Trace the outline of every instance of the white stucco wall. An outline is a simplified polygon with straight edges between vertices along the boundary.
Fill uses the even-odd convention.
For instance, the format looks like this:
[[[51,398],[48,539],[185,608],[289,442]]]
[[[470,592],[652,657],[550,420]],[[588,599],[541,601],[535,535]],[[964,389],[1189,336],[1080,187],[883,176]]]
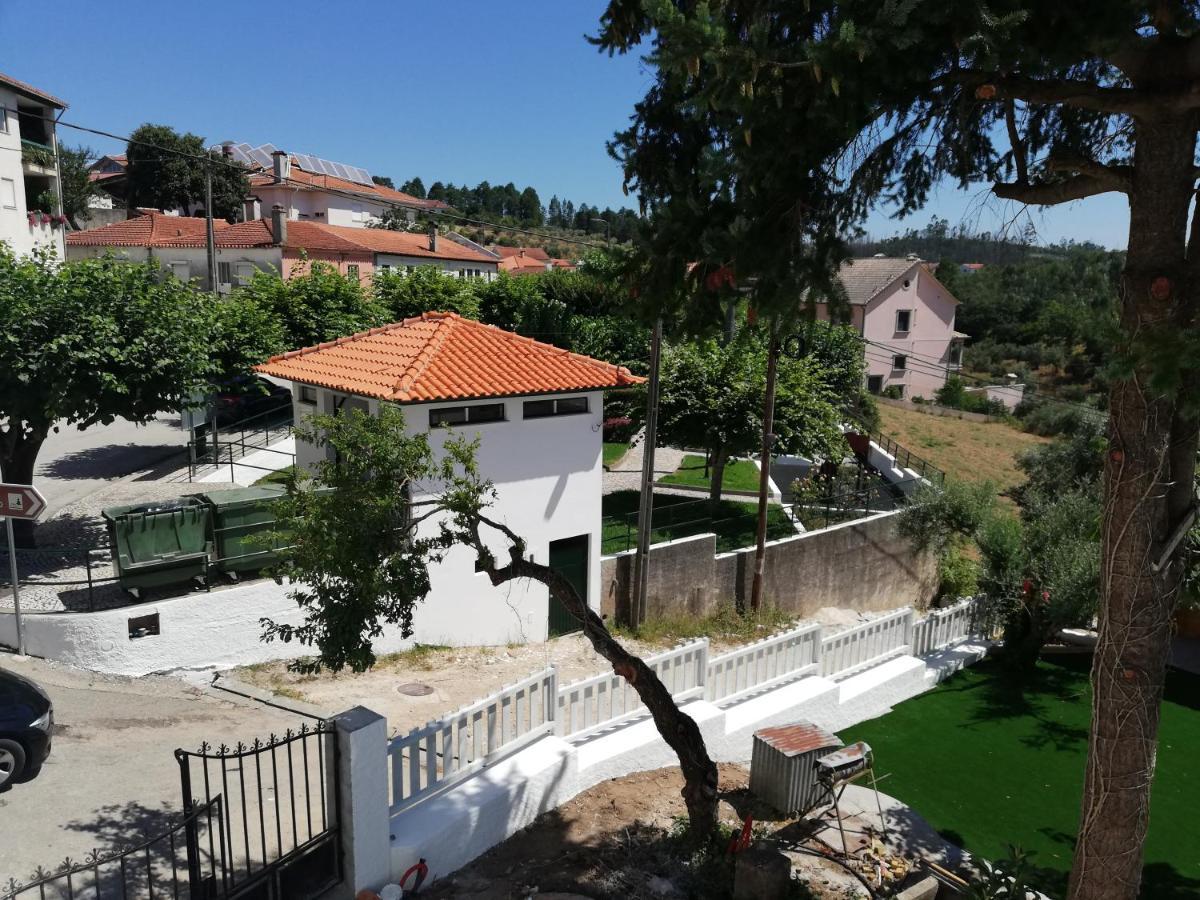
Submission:
[[[372,202],[368,199],[354,200],[347,197],[318,190],[302,189],[292,185],[277,187],[268,185],[253,188],[253,194],[261,199],[262,214],[268,217],[273,206],[278,203],[287,210],[289,219],[302,219],[334,225],[353,227],[366,227],[370,224],[379,222],[386,208],[384,204]]]
[[[449,406],[467,406],[503,402],[507,420],[433,431],[430,443],[437,452],[452,432],[481,440],[477,456],[481,472],[497,486],[497,500],[491,514],[523,537],[535,561],[548,562],[550,541],[588,534],[588,602],[599,610],[601,522],[603,392],[596,391],[567,396],[588,396],[588,413],[524,420],[523,397],[455,403],[414,404],[402,407],[410,435],[429,431],[429,410]],[[472,643],[461,638],[465,625],[461,607],[465,597],[510,614],[500,622],[489,616],[468,630],[488,638],[481,643],[542,640],[546,638],[549,597],[547,589],[536,583],[514,582],[493,588],[485,575],[474,571],[474,554],[465,547],[452,548],[445,560],[431,571],[432,591],[425,608],[419,615],[423,642],[454,644]],[[300,401],[300,385],[292,387],[297,425],[306,420],[317,410],[332,414],[341,395],[318,388],[316,407]],[[296,441],[297,465],[310,470],[322,453],[314,445]],[[425,491],[414,492],[414,500],[421,500],[436,490],[437,485],[424,485]],[[507,551],[503,537],[495,534],[494,551]],[[378,401],[368,401],[371,412],[378,410]],[[437,528],[432,520],[425,527]]]
[[[20,129],[17,112],[18,95],[0,85],[0,106],[6,110],[7,131],[0,131],[0,179],[13,181],[13,205],[8,205],[7,186],[0,186],[0,241],[6,242],[18,256],[28,254],[37,246],[49,246],[62,258],[63,252],[64,228],[38,224],[30,226],[27,216],[29,205],[33,198],[27,198],[25,192]]]
[[[119,258],[140,262],[150,259],[156,260],[164,271],[180,274],[182,270],[173,268],[172,263],[184,263],[187,267],[187,279],[207,287],[208,271],[207,252],[205,247],[162,248],[126,247],[112,248],[68,245],[66,249],[66,258],[70,260],[103,257],[107,252]],[[217,247],[216,252],[217,263],[227,262],[231,264],[233,277],[237,277],[239,264],[252,266],[257,270],[279,273],[281,265],[281,252],[278,247],[225,249]]]
[[[471,275],[465,275],[464,270],[481,272],[479,279],[490,281],[496,279],[498,272],[498,263],[481,260],[461,260],[439,259],[383,253],[377,253],[375,259],[376,271],[385,266],[403,272],[409,267],[433,266],[454,277],[475,277]],[[439,240],[450,240],[444,237]]]
[[[865,347],[868,375],[883,376],[883,388],[901,386],[904,400],[919,396],[929,399],[944,385],[955,321],[956,301],[923,266],[916,266],[910,273],[873,298],[866,308],[862,329],[863,337],[872,342]],[[896,332],[897,312],[905,309],[916,311],[908,333]],[[892,357],[897,354],[910,356],[907,369],[901,372],[892,369]]]

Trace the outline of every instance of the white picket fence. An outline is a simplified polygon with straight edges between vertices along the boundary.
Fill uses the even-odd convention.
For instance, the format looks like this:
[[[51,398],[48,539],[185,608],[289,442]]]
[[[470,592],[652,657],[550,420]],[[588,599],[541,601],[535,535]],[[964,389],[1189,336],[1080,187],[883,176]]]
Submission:
[[[549,733],[575,740],[645,713],[641,699],[625,679],[609,671],[559,687],[555,668],[550,666],[477,702],[389,742],[391,813],[396,814]],[[826,637],[818,624],[807,624],[710,658],[708,640],[701,639],[645,659],[678,703],[698,698],[721,704],[735,702],[749,695],[816,673],[839,680],[906,653],[923,656],[969,638],[978,614],[975,600],[967,599],[919,620],[908,607]]]
[[[465,778],[499,757],[515,751],[553,731],[558,693],[556,668],[550,666],[483,699],[390,741],[390,807],[393,814],[409,807],[430,794]]]
[[[560,688],[558,697],[556,730],[560,736],[581,737],[598,729],[610,727],[643,711],[644,705],[636,692],[624,678],[610,671],[575,682]],[[643,660],[657,675],[678,702],[703,696],[707,667],[708,641],[704,639],[679,646],[674,649]]]

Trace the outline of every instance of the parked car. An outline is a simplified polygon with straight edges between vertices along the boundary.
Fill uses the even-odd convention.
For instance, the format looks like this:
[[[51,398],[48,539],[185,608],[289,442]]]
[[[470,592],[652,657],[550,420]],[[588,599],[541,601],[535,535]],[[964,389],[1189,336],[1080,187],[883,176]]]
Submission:
[[[215,418],[219,428],[230,427],[244,421],[269,412],[277,411],[291,413],[291,389],[255,376],[247,376],[229,380],[220,387],[215,400]]]
[[[0,791],[19,780],[28,780],[36,775],[51,751],[51,731],[53,724],[53,706],[49,697],[42,688],[32,681],[14,673],[0,669]]]

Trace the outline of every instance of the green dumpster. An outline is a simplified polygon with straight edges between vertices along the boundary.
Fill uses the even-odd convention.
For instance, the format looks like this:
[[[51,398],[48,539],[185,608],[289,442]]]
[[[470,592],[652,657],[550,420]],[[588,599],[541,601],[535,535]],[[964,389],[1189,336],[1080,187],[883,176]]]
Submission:
[[[284,485],[263,485],[251,487],[211,492],[197,495],[210,508],[213,544],[215,549],[214,568],[223,573],[233,575],[245,571],[253,571],[274,563],[279,555],[271,548],[268,535],[273,530],[276,519],[273,507],[277,500],[287,492]]]
[[[203,580],[207,574],[210,546],[208,542],[209,508],[193,496],[141,505],[112,507],[101,511],[108,531],[119,582],[122,588],[136,595],[143,589],[183,583],[193,579]]]

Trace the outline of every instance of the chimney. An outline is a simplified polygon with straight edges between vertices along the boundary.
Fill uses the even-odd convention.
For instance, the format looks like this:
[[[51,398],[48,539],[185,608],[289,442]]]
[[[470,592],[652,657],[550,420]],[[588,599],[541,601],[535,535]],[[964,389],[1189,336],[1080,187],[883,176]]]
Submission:
[[[523,258],[525,255],[525,250],[524,248],[520,248],[519,252],[519,256]]]
[[[276,244],[281,245],[285,244],[287,239],[287,217],[284,209],[280,204],[275,204],[272,209],[272,233]]]
[[[1017,381],[1018,377],[1016,373],[1006,373],[1005,379],[1007,385],[1015,385]]]
[[[277,150],[272,153],[274,183],[281,184],[287,181],[290,177],[290,157],[285,151]]]
[[[436,253],[438,249],[438,225],[434,222],[430,222],[428,233],[429,235],[429,248],[430,252]]]
[[[262,217],[261,208],[261,201],[256,197],[251,196],[245,199],[243,203],[243,221],[252,221]]]

